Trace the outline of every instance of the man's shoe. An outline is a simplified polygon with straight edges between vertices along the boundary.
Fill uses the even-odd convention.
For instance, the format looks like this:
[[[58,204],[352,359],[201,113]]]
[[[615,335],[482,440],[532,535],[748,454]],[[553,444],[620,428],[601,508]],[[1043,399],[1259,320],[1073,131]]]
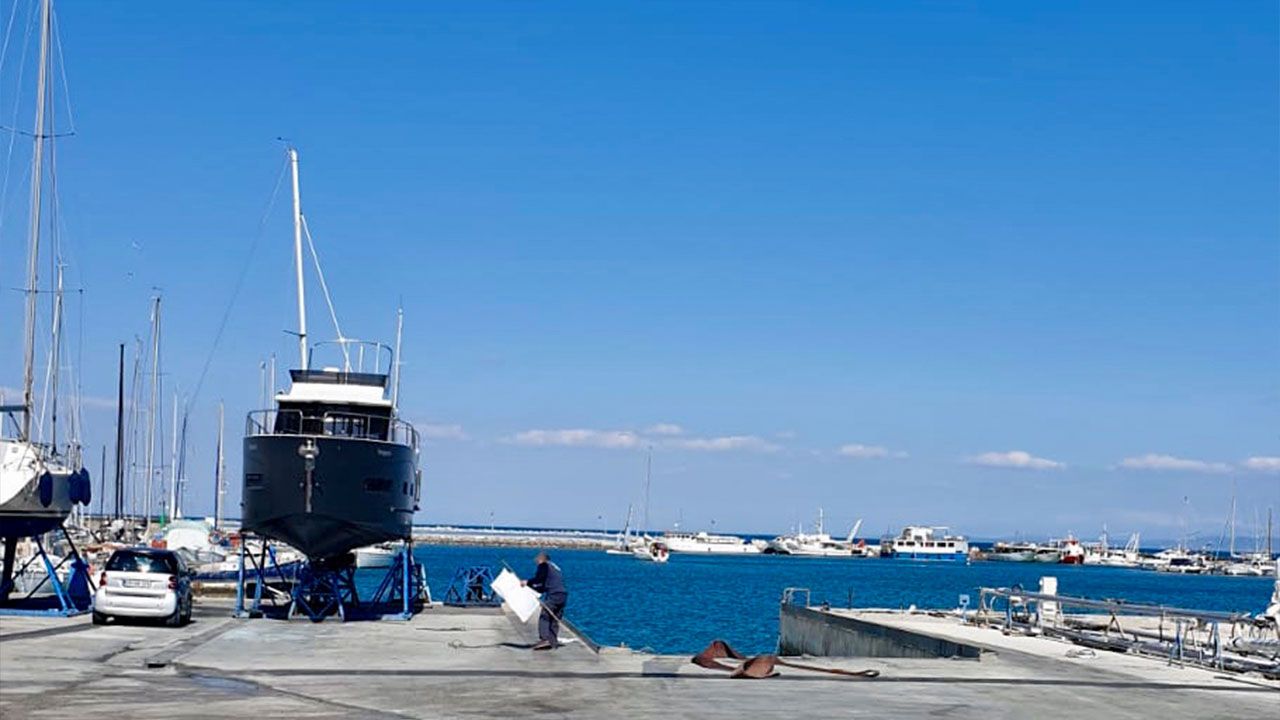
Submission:
[[[535,651],[550,650],[555,646],[551,643],[544,640],[534,645],[531,649]]]

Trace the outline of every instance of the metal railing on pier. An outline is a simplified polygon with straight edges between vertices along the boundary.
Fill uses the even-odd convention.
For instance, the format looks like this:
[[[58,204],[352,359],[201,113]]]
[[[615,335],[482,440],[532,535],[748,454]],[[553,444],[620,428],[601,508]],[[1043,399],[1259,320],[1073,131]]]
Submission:
[[[1218,669],[1259,672],[1269,677],[1280,677],[1280,629],[1273,618],[1245,613],[1200,610],[1129,602],[1122,600],[1100,600],[1024,590],[1016,586],[1012,588],[980,588],[978,609],[965,619],[977,624],[1000,627],[1005,632],[1023,631],[1028,633],[1057,636],[1088,647],[1164,657],[1171,663],[1198,665]],[[1085,612],[1067,615],[1066,608],[1075,608]],[[1140,627],[1139,617],[1147,620],[1147,627]],[[1090,622],[1091,615],[1103,620]]]
[[[398,418],[390,418],[386,416],[342,411],[330,411],[315,413],[293,410],[268,409],[251,411],[246,416],[245,435],[292,435],[360,439],[407,445],[417,450],[419,443],[419,435],[411,423]]]

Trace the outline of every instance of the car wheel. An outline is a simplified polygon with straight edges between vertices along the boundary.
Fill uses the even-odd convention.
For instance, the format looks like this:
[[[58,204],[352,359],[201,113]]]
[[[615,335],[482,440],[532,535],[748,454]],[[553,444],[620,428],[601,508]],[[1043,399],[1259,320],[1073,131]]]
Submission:
[[[107,622],[107,616],[97,611],[92,611],[92,623],[95,625],[105,625]]]
[[[182,623],[182,614],[181,607],[179,606],[175,608],[172,614],[165,618],[164,623],[167,627],[180,627]]]
[[[184,611],[182,622],[183,625],[189,624],[192,620],[193,610],[191,601],[188,601],[185,612]]]

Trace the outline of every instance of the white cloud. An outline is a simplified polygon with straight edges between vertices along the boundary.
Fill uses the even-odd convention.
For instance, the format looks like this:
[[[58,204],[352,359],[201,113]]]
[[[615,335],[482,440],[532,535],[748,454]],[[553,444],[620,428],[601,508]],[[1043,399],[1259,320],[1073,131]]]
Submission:
[[[1280,473],[1280,457],[1266,456],[1255,456],[1249,458],[1242,463],[1243,467],[1252,471],[1270,473]]]
[[[967,463],[988,467],[1026,469],[1037,470],[1044,470],[1061,469],[1066,467],[1065,463],[1045,458],[1036,457],[1027,452],[1017,450],[1005,452],[988,452],[969,458]]]
[[[897,451],[892,451],[882,446],[872,446],[854,443],[843,445],[837,450],[837,454],[844,457],[859,459],[871,459],[892,458],[899,459],[908,457],[907,452]]]
[[[781,449],[780,446],[756,436],[748,435],[738,435],[708,438],[693,438],[672,440],[667,443],[669,446],[688,450],[718,452],[741,450],[760,452],[775,452]]]
[[[467,440],[469,437],[460,424],[439,424],[425,423],[416,426],[424,437],[431,439],[463,440]]]
[[[1217,474],[1231,472],[1231,466],[1225,463],[1181,458],[1169,455],[1149,453],[1145,455],[1125,458],[1117,466],[1124,469],[1160,471],[1176,471]]]
[[[507,440],[513,444],[536,447],[559,446],[582,447],[592,447],[612,449],[624,449],[638,447],[642,442],[641,437],[632,431],[580,429],[536,430],[521,431]]]
[[[671,423],[657,423],[647,428],[644,432],[649,435],[668,436],[675,436],[683,434],[684,430],[680,425]]]

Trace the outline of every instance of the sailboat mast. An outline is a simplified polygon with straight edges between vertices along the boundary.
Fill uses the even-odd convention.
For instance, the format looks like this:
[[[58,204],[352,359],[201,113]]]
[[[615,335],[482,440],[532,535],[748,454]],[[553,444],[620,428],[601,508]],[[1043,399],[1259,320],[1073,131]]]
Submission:
[[[124,386],[125,348],[124,343],[120,343],[119,350],[116,443],[115,481],[115,508],[114,517],[118,519],[122,518],[124,513]]]
[[[31,424],[34,407],[34,382],[37,309],[38,260],[42,210],[43,160],[46,114],[48,104],[48,70],[50,62],[50,52],[52,13],[51,0],[43,0],[41,9],[40,54],[33,140],[29,239],[25,313],[23,402],[25,410],[21,430],[21,439],[28,442],[31,438]]]
[[[62,331],[63,297],[63,264],[58,264],[56,270],[56,281],[54,297],[50,360],[50,389],[49,393],[50,411],[50,441],[53,452],[57,454],[58,396],[58,388],[59,384]]]
[[[300,369],[304,370],[308,369],[306,316],[302,240],[302,216],[301,212],[298,163],[298,154],[295,148],[290,147],[289,152],[292,180],[294,235],[294,248],[298,309],[298,330],[300,357]]]
[[[178,427],[179,405],[178,393],[175,389],[173,396],[172,432],[170,462],[170,484],[167,511],[168,520],[172,521],[177,518],[179,492],[178,485],[179,481],[178,452]]]
[[[149,399],[148,424],[146,455],[146,466],[144,509],[146,514],[145,525],[146,533],[150,532],[153,513],[153,483],[155,468],[154,464],[159,386],[159,363],[161,298],[157,296],[153,299],[152,328],[152,354],[151,391]]]
[[[644,502],[644,527],[643,532],[646,536],[650,531],[650,516],[649,514],[650,506],[651,470],[652,460],[652,447],[649,446],[646,463],[646,472]]]
[[[221,400],[218,407],[218,431],[216,449],[215,488],[214,528],[218,530],[221,526],[223,509],[224,481],[223,474],[225,469],[223,444],[224,430],[224,406]]]

